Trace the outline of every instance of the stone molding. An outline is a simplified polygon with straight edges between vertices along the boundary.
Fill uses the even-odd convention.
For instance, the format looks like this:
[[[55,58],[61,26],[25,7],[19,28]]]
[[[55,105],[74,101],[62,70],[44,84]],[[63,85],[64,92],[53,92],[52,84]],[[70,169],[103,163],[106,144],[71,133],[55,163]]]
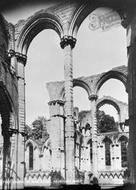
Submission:
[[[16,60],[24,64],[24,67],[26,65],[27,57],[26,55],[18,52],[13,51],[15,50],[10,49],[8,52],[8,57],[12,58],[14,56],[18,59]]]
[[[21,53],[17,52],[15,52],[15,57],[16,55],[17,61],[18,61],[24,64],[24,67],[26,65],[27,57],[27,56]]]

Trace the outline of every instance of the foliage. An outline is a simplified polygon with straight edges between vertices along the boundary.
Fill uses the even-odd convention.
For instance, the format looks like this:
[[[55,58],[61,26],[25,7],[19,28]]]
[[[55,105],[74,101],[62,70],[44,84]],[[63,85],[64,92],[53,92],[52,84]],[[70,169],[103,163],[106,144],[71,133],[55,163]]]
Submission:
[[[79,114],[78,119],[79,117],[79,120],[80,124],[83,119],[84,118],[87,116],[85,115],[89,113],[89,111],[82,110],[84,111],[80,111]]]
[[[61,172],[59,171],[55,171],[57,170],[53,171],[53,169],[50,173],[51,179],[51,186],[57,186],[64,183],[64,179],[61,175]]]
[[[98,132],[102,133],[106,132],[110,132],[117,131],[117,124],[112,116],[105,114],[105,112],[103,111],[98,110],[97,113],[97,126]]]
[[[31,129],[29,126],[26,126],[26,130],[25,131],[27,134],[28,138],[32,138],[37,141],[39,141],[43,139],[43,140],[47,138],[48,136],[48,134],[46,126],[46,122],[47,122],[46,118],[42,117],[38,117],[34,122],[33,120],[32,127]]]

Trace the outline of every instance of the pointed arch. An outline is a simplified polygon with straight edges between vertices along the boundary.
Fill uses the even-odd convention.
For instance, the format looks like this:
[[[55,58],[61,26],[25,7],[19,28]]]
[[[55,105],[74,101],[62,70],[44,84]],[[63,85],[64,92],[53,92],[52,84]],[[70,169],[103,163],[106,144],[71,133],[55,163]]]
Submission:
[[[106,136],[103,141],[105,145],[105,164],[106,166],[110,166],[111,164],[111,148],[110,147],[112,143],[111,139]]]
[[[27,145],[29,149],[29,170],[33,170],[33,166],[34,154],[34,150],[33,146],[31,142],[30,141]]]
[[[127,137],[123,135],[123,136],[120,137],[118,141],[120,142],[121,150],[121,163],[122,167],[127,167],[127,161],[128,163],[127,154],[128,139]]]

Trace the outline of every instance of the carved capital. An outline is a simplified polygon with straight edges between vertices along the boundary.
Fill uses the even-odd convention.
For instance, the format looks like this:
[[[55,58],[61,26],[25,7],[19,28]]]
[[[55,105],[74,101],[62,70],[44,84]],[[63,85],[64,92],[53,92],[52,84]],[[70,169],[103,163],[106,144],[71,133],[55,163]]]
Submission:
[[[95,102],[98,98],[98,95],[94,94],[92,94],[87,98],[90,98],[88,99],[92,101],[95,100]]]
[[[10,58],[14,56],[15,56],[15,51],[11,49],[8,51],[8,57]]]
[[[51,100],[53,101],[49,101],[48,104],[49,105],[54,105],[58,104],[63,106],[64,105],[64,101],[60,100]]]
[[[62,38],[61,39],[60,45],[63,50],[66,46],[70,45],[72,49],[74,48],[76,43],[76,39],[71,36],[69,36],[66,35]]]
[[[22,62],[20,63],[24,64],[24,67],[26,65],[27,57],[27,56],[21,53],[17,52],[16,51],[15,55],[17,59],[17,61]]]

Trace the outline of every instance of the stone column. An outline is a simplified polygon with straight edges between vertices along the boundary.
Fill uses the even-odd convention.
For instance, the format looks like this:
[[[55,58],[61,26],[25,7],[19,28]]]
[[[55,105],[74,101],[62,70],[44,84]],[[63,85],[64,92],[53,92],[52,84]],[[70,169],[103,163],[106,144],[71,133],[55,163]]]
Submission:
[[[56,171],[61,172],[61,176],[64,178],[64,143],[64,114],[63,110],[64,102],[61,100],[54,100],[47,103],[49,104],[50,116],[51,121],[50,128],[50,135],[52,151],[52,166],[51,166],[53,171]]]
[[[130,175],[130,179],[129,177],[130,183],[134,185],[133,189],[136,189],[136,12],[135,5],[133,9],[131,6],[130,10],[128,5],[127,10],[127,17],[126,21],[127,29],[127,41],[128,59],[128,83],[127,87],[128,95],[129,113],[129,136],[128,155],[129,165]]]
[[[98,177],[98,162],[97,157],[98,159],[97,140],[97,125],[96,110],[97,112],[96,107],[96,101],[98,97],[96,94],[93,94],[89,96],[89,100],[91,101],[91,107],[92,123],[92,127],[91,125],[92,129],[92,161],[93,171],[93,175],[96,177]]]
[[[65,88],[65,114],[66,118],[65,123],[65,175],[66,183],[69,184],[74,184],[75,182],[75,143],[74,136],[75,132],[74,128],[73,111],[73,68],[72,49],[74,48],[76,41],[72,36],[65,36],[61,39],[61,43],[60,44],[64,54],[64,70]]]
[[[18,174],[17,183],[17,188],[23,188],[24,186],[24,180],[25,162],[25,150],[24,137],[22,134],[24,133],[25,121],[25,72],[24,70],[26,62],[26,56],[22,54],[18,53],[16,53],[17,65],[17,69],[18,87],[18,128],[19,132],[17,135],[17,155],[17,176]]]
[[[2,114],[1,112],[2,120],[2,128],[3,144],[3,172],[2,177],[3,175],[2,189],[9,189],[10,175],[10,163],[11,165],[10,158],[10,145],[11,147],[10,136],[9,130],[10,122],[10,113],[8,112],[3,112]]]

